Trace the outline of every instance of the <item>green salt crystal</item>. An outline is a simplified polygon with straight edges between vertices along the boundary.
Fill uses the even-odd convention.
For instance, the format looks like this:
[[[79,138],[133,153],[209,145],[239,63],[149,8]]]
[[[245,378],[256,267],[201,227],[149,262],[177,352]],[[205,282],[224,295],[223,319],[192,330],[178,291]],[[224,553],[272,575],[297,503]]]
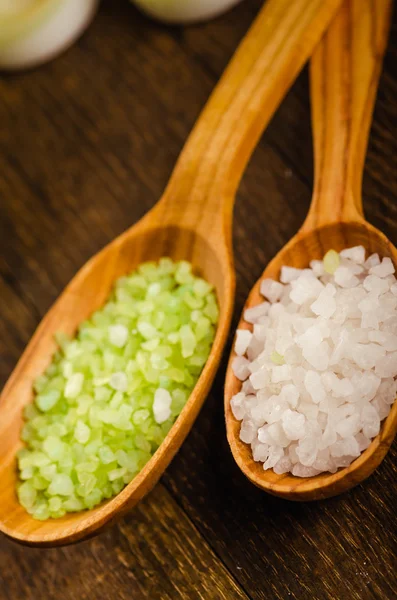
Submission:
[[[285,364],[285,361],[284,356],[275,351],[273,351],[270,358],[273,363],[277,365],[281,365]]]
[[[24,508],[29,508],[33,507],[37,496],[37,491],[28,481],[18,486],[18,498],[20,502]]]
[[[52,461],[58,461],[64,456],[65,450],[65,446],[63,442],[57,437],[53,436],[48,436],[43,442],[43,450]]]
[[[41,411],[46,412],[50,410],[55,406],[58,401],[60,397],[60,392],[57,390],[51,390],[46,393],[41,393],[37,396],[35,401],[37,406]]]
[[[71,478],[65,474],[56,474],[50,484],[48,488],[48,493],[52,496],[58,495],[63,496],[69,496],[73,494],[74,489],[74,485]]]
[[[339,253],[332,249],[325,254],[325,255],[323,259],[324,269],[327,273],[332,274],[334,274],[337,268],[339,267],[340,261]]]
[[[78,420],[74,431],[74,436],[77,441],[82,444],[83,444],[87,443],[90,437],[91,431],[90,427],[87,426],[82,420]]]

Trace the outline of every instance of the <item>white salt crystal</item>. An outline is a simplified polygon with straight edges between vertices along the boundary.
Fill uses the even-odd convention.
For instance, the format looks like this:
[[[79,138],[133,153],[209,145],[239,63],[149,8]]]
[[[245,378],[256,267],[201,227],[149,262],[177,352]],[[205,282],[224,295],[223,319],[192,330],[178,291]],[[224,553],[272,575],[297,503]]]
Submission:
[[[289,472],[292,468],[293,465],[291,459],[287,456],[283,456],[276,464],[273,468],[274,472],[279,475]]]
[[[283,386],[280,394],[280,398],[284,401],[286,401],[291,408],[296,408],[300,395],[299,389],[296,385],[292,384],[287,384]]]
[[[267,444],[263,444],[256,440],[255,439],[252,443],[251,448],[252,446],[253,457],[254,461],[259,462],[265,462],[267,459],[269,455],[269,445]]]
[[[245,414],[245,411],[244,402],[246,395],[242,392],[240,392],[235,395],[232,398],[230,402],[231,409],[235,418],[238,420],[242,420]]]
[[[268,311],[270,307],[270,302],[263,302],[253,307],[246,309],[244,313],[244,319],[249,323],[253,324],[257,322],[260,317],[266,316]]]
[[[390,287],[390,283],[386,280],[376,276],[377,275],[368,275],[364,280],[363,285],[365,289],[369,292],[373,292],[377,296],[382,294],[388,291]]]
[[[316,459],[318,451],[318,441],[310,436],[304,436],[299,442],[297,447],[296,452],[302,465],[309,467],[314,465],[313,464]]]
[[[264,366],[252,373],[249,378],[254,390],[258,390],[264,388],[270,381],[270,376],[269,371],[266,366]]]
[[[336,424],[335,429],[338,434],[343,438],[354,436],[358,433],[361,427],[360,417],[359,413],[353,413],[353,414],[341,420]]]
[[[355,437],[356,440],[358,444],[360,452],[362,452],[368,448],[371,442],[372,441],[368,438],[362,433],[358,433]]]
[[[318,315],[327,319],[331,317],[334,313],[336,309],[336,302],[334,298],[336,291],[335,287],[331,284],[327,284],[324,290],[321,291],[316,301],[312,303],[310,307],[313,312]]]
[[[260,293],[265,297],[272,303],[277,302],[280,298],[283,292],[284,288],[283,284],[282,284],[271,279],[263,279],[260,285]]]
[[[324,400],[326,394],[320,374],[312,370],[307,370],[304,381],[305,387],[313,402],[317,404],[323,400]]]
[[[369,258],[365,261],[364,266],[367,270],[369,270],[373,267],[380,264],[380,259],[378,254],[376,253],[370,255]]]
[[[340,257],[343,258],[349,259],[358,264],[363,264],[365,260],[365,248],[362,246],[356,246],[346,249],[342,250],[340,253]]]
[[[304,415],[298,412],[287,409],[282,416],[282,426],[288,440],[298,440],[304,437],[305,433],[305,425],[306,419]]]
[[[326,341],[322,341],[317,347],[313,346],[314,347],[305,346],[303,349],[303,357],[307,360],[311,367],[313,367],[319,371],[323,371],[327,369],[329,364],[329,347]]]
[[[160,388],[158,388],[155,393],[153,405],[153,412],[155,420],[158,424],[160,424],[166,421],[170,418],[171,414],[171,405],[172,399],[170,394],[168,390]]]
[[[377,343],[383,347],[387,352],[396,351],[397,349],[397,336],[390,332],[384,331],[374,330],[376,331],[370,331],[368,335],[369,341]]]
[[[386,277],[394,273],[395,271],[394,265],[389,257],[384,257],[379,265],[374,266],[370,268],[369,272],[371,275],[375,275],[382,278]]]
[[[323,261],[319,260],[314,260],[310,261],[310,268],[312,269],[313,273],[316,277],[319,277],[325,274],[324,265],[323,266]]]
[[[336,283],[340,286],[344,288],[351,288],[355,286],[359,283],[359,279],[353,274],[348,267],[344,266],[339,266],[336,270],[334,274],[334,279]]]
[[[397,352],[393,352],[386,355],[381,356],[376,362],[375,367],[375,374],[382,378],[395,377],[397,374]],[[380,349],[383,350],[383,348]]]
[[[356,344],[352,347],[351,354],[352,358],[361,369],[368,370],[372,369],[377,364],[379,360],[385,356],[386,352],[383,348],[376,344],[371,343],[367,344]]]
[[[235,376],[242,381],[246,379],[250,374],[248,366],[250,361],[244,357],[235,357],[232,362],[232,369]]]
[[[358,443],[354,437],[347,437],[337,441],[330,446],[330,453],[332,457],[340,457],[347,456],[356,457],[360,455],[360,452]]]
[[[248,330],[238,329],[236,332],[235,351],[238,356],[244,355],[251,341],[252,337],[252,333]]]
[[[303,274],[292,282],[292,288],[290,292],[289,297],[295,304],[301,305],[305,302],[311,299],[317,298],[320,292],[324,289],[324,285],[316,278],[312,277],[308,277]]]
[[[240,438],[243,442],[247,443],[251,443],[255,438],[257,434],[257,429],[255,425],[251,419],[245,418],[244,418],[242,422],[241,428],[240,431]]]
[[[272,377],[271,379],[273,383],[276,383],[286,381],[290,379],[291,377],[291,369],[289,365],[283,365],[281,366],[273,366],[271,370],[272,372]]]
[[[280,280],[281,283],[287,284],[298,278],[301,274],[303,269],[299,269],[292,267],[283,266],[281,269]]]
[[[269,324],[267,323],[260,323],[262,324],[256,323],[258,324],[254,324],[253,330],[253,334],[256,339],[262,342],[265,341],[268,328],[269,328]]]
[[[269,455],[266,461],[263,466],[263,469],[266,470],[274,467],[278,462],[284,455],[284,451],[283,448],[276,446],[271,446],[269,450]]]
[[[372,438],[379,434],[380,427],[380,420],[379,415],[375,408],[372,404],[368,402],[363,407],[361,413],[361,419],[363,427],[362,431],[365,436],[369,438]]]
[[[301,477],[304,478],[308,477],[312,477],[320,473],[320,471],[312,467],[305,466],[301,464],[295,464],[292,470],[292,474],[297,477]]]

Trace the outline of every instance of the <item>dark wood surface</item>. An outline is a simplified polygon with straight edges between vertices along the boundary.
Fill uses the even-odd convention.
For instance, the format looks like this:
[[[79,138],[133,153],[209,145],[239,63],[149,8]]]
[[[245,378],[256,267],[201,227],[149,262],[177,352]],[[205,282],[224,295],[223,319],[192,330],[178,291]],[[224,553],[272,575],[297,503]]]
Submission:
[[[184,29],[163,27],[141,16],[126,0],[105,0],[94,24],[78,44],[57,60],[33,72],[0,76],[0,385],[6,380],[37,324],[70,278],[91,255],[144,214],[160,196],[184,142],[202,106],[261,3],[257,0],[247,0],[223,17],[205,25]],[[248,483],[233,462],[226,440],[223,413],[224,360],[212,391],[188,439],[155,489],[129,516],[95,539],[70,547],[51,550],[26,549],[0,537],[0,600],[114,600],[242,599],[319,600],[394,600],[397,596],[397,455],[395,443],[385,461],[371,478],[348,494],[324,502],[295,504],[268,496]],[[311,194],[312,158],[307,71],[297,81],[261,140],[240,187],[235,212],[234,243],[238,281],[234,325],[248,291],[271,257],[296,232],[307,211]],[[395,158],[397,149],[397,43],[394,24],[377,101],[364,180],[365,211],[370,221],[397,243],[397,183]]]

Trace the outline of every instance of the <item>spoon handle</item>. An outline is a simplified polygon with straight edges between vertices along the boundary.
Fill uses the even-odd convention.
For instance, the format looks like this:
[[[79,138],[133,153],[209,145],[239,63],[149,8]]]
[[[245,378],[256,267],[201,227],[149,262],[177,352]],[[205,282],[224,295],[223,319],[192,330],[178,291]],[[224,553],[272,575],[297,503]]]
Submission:
[[[389,31],[392,0],[346,0],[331,25],[323,39],[316,49],[311,61],[310,80],[311,86],[312,123],[314,142],[315,179],[313,198],[309,213],[301,231],[307,231],[331,223],[363,220],[361,189],[365,156],[376,93]]]
[[[236,190],[250,156],[261,134],[287,91],[316,46],[341,4],[341,0],[267,0],[246,36],[243,40],[210,98],[190,136],[178,161],[162,200],[158,206],[166,222],[186,225],[209,235],[214,228],[218,235],[223,232],[230,233],[234,198]]]

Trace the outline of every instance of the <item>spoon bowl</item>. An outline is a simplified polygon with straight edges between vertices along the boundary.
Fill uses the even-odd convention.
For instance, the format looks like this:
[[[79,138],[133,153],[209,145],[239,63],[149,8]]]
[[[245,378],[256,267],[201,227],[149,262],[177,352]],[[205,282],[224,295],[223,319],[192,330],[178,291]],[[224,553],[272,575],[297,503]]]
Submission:
[[[185,146],[161,200],[142,220],[111,243],[82,268],[44,318],[3,390],[0,400],[0,530],[17,541],[30,545],[49,546],[71,543],[92,535],[133,507],[155,484],[179,448],[190,429],[210,389],[227,337],[233,308],[235,279],[231,243],[232,211],[236,190],[249,158],[263,130],[283,97],[320,39],[340,5],[342,0],[268,0],[239,48],[204,110]],[[116,279],[132,270],[144,261],[157,259],[163,256],[190,261],[197,272],[215,286],[220,309],[220,315],[215,339],[205,367],[187,403],[159,449],[138,475],[117,496],[88,511],[67,514],[62,519],[41,521],[34,520],[19,504],[16,493],[16,453],[21,446],[22,408],[33,399],[32,383],[46,369],[56,348],[53,337],[58,330],[73,335],[79,324],[104,304]]]
[[[291,473],[278,475],[271,469],[264,472],[262,463],[253,461],[251,447],[243,442],[239,438],[241,423],[233,415],[230,406],[230,398],[241,390],[241,382],[235,377],[231,368],[231,362],[235,356],[233,352],[228,367],[225,391],[225,405],[228,439],[234,457],[241,470],[255,485],[274,495],[291,500],[316,500],[336,495],[351,488],[370,476],[384,458],[392,443],[397,429],[397,402],[392,406],[391,411],[383,423],[380,432],[365,451],[348,467],[339,470],[335,473],[324,473],[308,478],[295,477]],[[377,252],[381,256],[389,256],[397,266],[397,250],[381,232],[364,221],[340,223],[325,226],[310,232],[297,234],[276,256],[270,263],[250,293],[244,309],[253,307],[263,301],[260,291],[260,283],[263,278],[278,280],[282,266],[286,265],[298,268],[306,268],[312,259],[321,259],[329,249],[341,250],[348,247],[362,245],[371,253]],[[237,328],[252,330],[252,326],[242,319]]]
[[[273,259],[251,291],[244,309],[253,307],[263,301],[260,291],[260,283],[263,278],[278,280],[283,265],[306,269],[312,259],[322,259],[327,251],[362,245],[369,254],[376,252],[382,257],[389,256],[397,266],[397,250],[383,233],[364,220],[362,209],[361,184],[364,159],[376,90],[387,39],[391,8],[390,0],[380,0],[373,4],[370,0],[346,0],[316,50],[311,62],[311,92],[315,163],[315,180],[313,197],[309,213],[301,229]],[[289,474],[278,475],[271,469],[264,471],[262,463],[254,461],[250,446],[240,440],[240,421],[236,420],[231,410],[230,399],[241,390],[241,382],[234,375],[231,365],[235,355],[233,350],[228,365],[225,388],[225,412],[228,440],[237,464],[250,481],[267,492],[291,500],[315,500],[336,495],[353,487],[369,476],[384,458],[397,432],[397,402],[393,405],[378,434],[367,449],[349,466],[334,473],[322,473],[314,477],[302,478]],[[242,317],[237,329],[253,329]]]

